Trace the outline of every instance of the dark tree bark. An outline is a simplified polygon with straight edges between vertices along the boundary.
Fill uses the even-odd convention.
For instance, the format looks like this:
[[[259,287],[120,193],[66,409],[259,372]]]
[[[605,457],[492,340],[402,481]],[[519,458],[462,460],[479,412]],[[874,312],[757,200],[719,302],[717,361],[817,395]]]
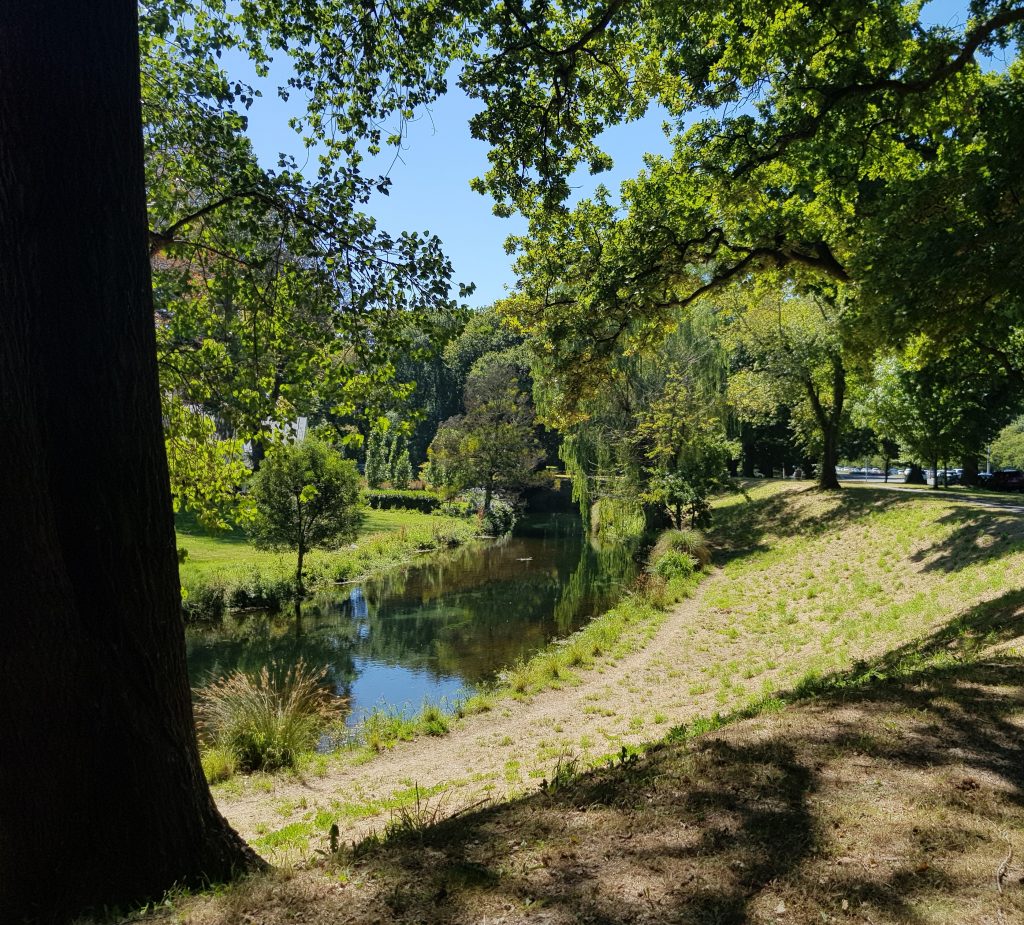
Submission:
[[[832,356],[831,408],[827,409],[823,405],[813,382],[809,378],[804,384],[814,415],[822,436],[822,456],[818,476],[818,487],[827,490],[837,490],[841,488],[837,475],[836,468],[839,458],[840,431],[845,397],[845,369],[839,356]]]
[[[47,5],[11,0],[0,15],[0,433],[4,639],[0,652],[0,922],[61,921],[88,907],[134,902],[157,896],[173,884],[222,879],[259,861],[216,811],[199,764],[187,676],[172,514],[160,416],[147,244],[135,0],[64,1]]]
[[[979,461],[976,455],[968,454],[963,457],[961,464],[962,470],[961,483],[968,486],[976,486],[980,484],[979,469]]]

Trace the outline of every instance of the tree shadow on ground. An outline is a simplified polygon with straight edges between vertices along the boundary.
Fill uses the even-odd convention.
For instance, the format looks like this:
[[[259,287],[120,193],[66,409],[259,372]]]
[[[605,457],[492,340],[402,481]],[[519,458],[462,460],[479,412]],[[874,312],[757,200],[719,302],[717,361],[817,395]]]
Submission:
[[[1005,853],[995,833],[1024,823],[1024,660],[1016,658],[928,668],[895,680],[873,676],[771,717],[758,717],[680,745],[656,745],[638,761],[620,761],[520,799],[419,830],[412,825],[382,843],[372,841],[349,860],[359,875],[376,884],[365,913],[375,908],[390,922],[548,921],[562,923],[737,923],[751,921],[813,922],[848,908],[862,910],[864,920],[913,923],[934,920],[933,910],[949,904],[961,910],[940,921],[975,921],[996,901],[990,857]],[[1020,592],[998,606],[978,608],[971,625],[980,632],[1009,633],[1006,615],[1024,600]],[[1009,920],[1024,910],[1024,892],[1017,883],[998,899]],[[944,644],[938,633],[923,644],[926,649]],[[987,874],[979,879],[972,866],[977,862]]]
[[[832,531],[837,531],[870,514],[913,503],[919,499],[910,494],[878,489],[861,489],[836,492],[809,487],[741,501],[731,507],[716,509],[714,525],[709,537],[715,547],[714,563],[721,566],[733,560],[769,550],[770,544],[766,540],[769,535],[776,538],[801,537],[816,537]]]
[[[994,508],[978,508],[964,501],[937,521],[941,526],[953,528],[949,536],[911,555],[911,562],[924,563],[923,572],[935,571],[956,572],[979,562],[1005,556],[1019,550],[1024,543],[1024,515],[1011,511],[999,511]]]

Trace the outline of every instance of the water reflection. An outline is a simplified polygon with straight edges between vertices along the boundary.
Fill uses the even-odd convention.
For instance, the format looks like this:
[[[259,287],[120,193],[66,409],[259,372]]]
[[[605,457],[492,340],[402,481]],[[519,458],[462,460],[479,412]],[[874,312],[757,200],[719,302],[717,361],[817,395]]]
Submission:
[[[636,574],[630,549],[593,550],[583,537],[576,519],[562,514],[529,522],[514,536],[438,554],[417,565],[391,571],[376,579],[307,600],[299,612],[274,615],[256,612],[229,615],[217,628],[190,631],[188,639],[189,668],[195,686],[236,669],[256,670],[274,660],[290,664],[301,657],[307,664],[326,667],[328,682],[337,693],[350,698],[353,722],[367,708],[384,705],[417,710],[424,700],[435,702],[469,691],[521,657],[527,657],[553,639],[570,633],[611,605]]]

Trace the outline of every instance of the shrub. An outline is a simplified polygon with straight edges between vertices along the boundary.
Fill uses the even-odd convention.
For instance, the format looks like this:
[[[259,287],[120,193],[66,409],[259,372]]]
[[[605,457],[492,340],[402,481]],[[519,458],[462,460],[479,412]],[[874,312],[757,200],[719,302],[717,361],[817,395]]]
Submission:
[[[190,584],[182,588],[182,614],[186,623],[217,620],[222,617],[226,607],[227,590],[225,584],[216,577],[201,584]]]
[[[231,607],[235,609],[255,608],[277,610],[285,603],[295,599],[295,580],[290,577],[267,575],[253,568],[239,583],[230,589],[228,600]]]
[[[367,504],[370,508],[383,510],[394,509],[406,509],[429,513],[435,512],[441,506],[441,497],[434,492],[407,490],[397,489],[372,489],[365,492],[364,497]]]
[[[294,766],[300,755],[312,750],[332,713],[330,698],[320,685],[325,672],[311,670],[301,661],[291,668],[283,669],[276,665],[270,670],[264,668],[256,675],[236,672],[199,690],[197,707],[202,735],[214,746],[231,754],[240,771],[270,770]]]
[[[655,563],[668,552],[674,552],[685,553],[695,560],[701,569],[710,563],[711,555],[710,549],[705,538],[701,532],[695,529],[681,529],[677,530],[666,530],[659,537],[649,556],[649,562]]]
[[[698,561],[688,553],[675,550],[669,550],[656,559],[650,567],[652,573],[668,581],[678,578],[685,578],[691,576],[699,567]]]

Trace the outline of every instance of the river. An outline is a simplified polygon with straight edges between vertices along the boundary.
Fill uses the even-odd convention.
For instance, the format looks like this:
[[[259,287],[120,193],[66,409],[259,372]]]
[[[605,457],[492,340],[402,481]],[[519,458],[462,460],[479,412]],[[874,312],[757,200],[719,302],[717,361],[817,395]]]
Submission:
[[[306,599],[299,613],[248,611],[228,614],[216,627],[190,628],[187,637],[188,665],[193,686],[200,686],[235,670],[256,671],[271,664],[290,665],[300,660],[326,672],[326,682],[347,704],[346,723],[356,724],[368,709],[379,707],[415,713],[426,703],[448,704],[492,679],[504,668],[573,631],[614,604],[635,577],[636,566],[629,549],[594,551],[573,515],[550,515],[523,520],[513,535],[497,540],[483,540],[458,549],[437,553],[364,582],[339,586],[337,591]]]

